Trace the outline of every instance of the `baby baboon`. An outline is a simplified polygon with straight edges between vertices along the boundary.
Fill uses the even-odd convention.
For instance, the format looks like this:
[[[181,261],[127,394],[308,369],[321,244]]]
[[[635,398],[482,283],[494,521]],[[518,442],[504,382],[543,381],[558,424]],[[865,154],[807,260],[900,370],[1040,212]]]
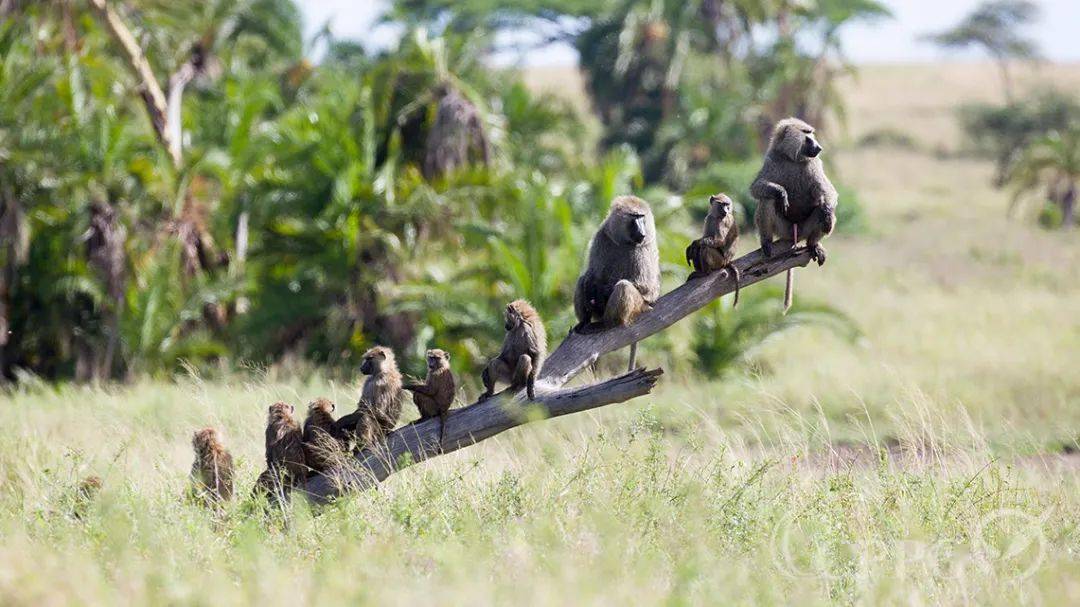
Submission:
[[[804,238],[812,256],[821,266],[825,262],[826,252],[819,242],[833,231],[836,219],[837,192],[825,174],[820,155],[823,149],[815,139],[813,126],[795,118],[780,120],[776,126],[761,170],[751,188],[750,193],[758,202],[755,219],[764,255],[771,258],[774,238],[792,241],[792,247]],[[792,297],[793,271],[789,269],[785,297],[785,310],[790,308]]]
[[[454,400],[456,389],[455,379],[451,370],[449,362],[450,357],[448,353],[440,349],[429,349],[426,353],[427,367],[428,371],[424,383],[411,383],[404,386],[405,389],[411,391],[422,420],[438,416],[440,420],[440,427],[439,440],[441,445],[443,439],[447,414]]]
[[[303,446],[305,462],[309,469],[309,473],[318,473],[340,464],[347,449],[347,442],[342,434],[336,430],[333,412],[336,408],[335,404],[326,398],[317,398],[308,405],[307,415],[303,428]]]
[[[502,381],[507,383],[515,390],[525,387],[529,400],[535,399],[535,381],[540,371],[547,352],[546,330],[540,316],[532,306],[524,300],[515,300],[506,306],[504,315],[505,335],[502,349],[499,355],[489,361],[482,374],[485,391],[480,398],[487,398],[494,394],[496,382]]]
[[[738,238],[738,227],[734,215],[733,201],[725,194],[721,193],[710,197],[710,208],[704,222],[703,237],[692,242],[686,249],[686,260],[694,269],[688,280],[709,274],[720,269],[726,269],[735,278],[735,293],[733,306],[738,304],[740,278],[738,268],[732,263]]]
[[[367,448],[382,440],[385,435],[395,427],[405,397],[403,387],[402,377],[397,367],[394,354],[388,347],[376,346],[364,353],[360,369],[362,373],[369,376],[362,387],[361,396],[355,411],[341,418],[334,425],[338,432],[354,438],[359,449]]]
[[[580,331],[598,319],[608,327],[629,324],[641,313],[650,309],[660,293],[660,278],[659,255],[654,220],[650,207],[645,201],[633,196],[621,196],[614,199],[608,215],[591,242],[586,269],[578,280],[574,300],[576,316],[579,322],[575,329]],[[636,351],[636,343],[631,346],[630,368],[633,368]]]
[[[267,470],[260,475],[255,488],[256,494],[267,490],[277,497],[286,498],[292,488],[299,485],[306,477],[307,470],[303,445],[303,434],[300,426],[293,416],[295,409],[292,405],[278,401],[269,407],[267,426],[265,433],[265,451]]]
[[[216,430],[210,426],[194,432],[192,443],[195,457],[191,470],[192,496],[203,505],[216,507],[232,498],[233,492],[234,466],[232,457],[222,444]]]

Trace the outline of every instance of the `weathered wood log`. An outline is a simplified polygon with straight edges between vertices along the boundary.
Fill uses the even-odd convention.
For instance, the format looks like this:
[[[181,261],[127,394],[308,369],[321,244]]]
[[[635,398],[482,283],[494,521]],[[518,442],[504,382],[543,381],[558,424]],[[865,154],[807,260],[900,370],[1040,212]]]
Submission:
[[[538,393],[535,401],[522,403],[513,395],[503,392],[475,405],[450,411],[441,447],[439,443],[439,418],[434,418],[407,425],[392,432],[383,448],[366,450],[359,454],[355,465],[335,469],[308,480],[304,491],[316,502],[326,501],[344,492],[367,488],[383,480],[400,468],[469,446],[509,429],[539,419],[561,416],[631,399],[649,393],[663,371],[638,369],[622,376],[589,386]]]
[[[661,331],[721,296],[734,291],[734,279],[725,272],[717,272],[688,282],[659,299],[652,310],[639,317],[632,325],[590,333],[571,332],[545,362],[536,386],[537,400],[528,402],[523,391],[516,394],[503,393],[469,406],[451,411],[447,419],[443,442],[439,444],[440,423],[437,418],[411,424],[390,433],[384,445],[358,453],[350,464],[313,477],[307,481],[303,491],[315,502],[325,502],[345,492],[371,487],[403,467],[463,448],[534,419],[561,416],[631,399],[650,393],[663,371],[638,369],[618,377],[588,386],[566,389],[561,387],[604,354],[613,352]],[[807,265],[811,258],[803,246],[765,259],[758,250],[733,262],[739,268],[743,288],[792,268]]]

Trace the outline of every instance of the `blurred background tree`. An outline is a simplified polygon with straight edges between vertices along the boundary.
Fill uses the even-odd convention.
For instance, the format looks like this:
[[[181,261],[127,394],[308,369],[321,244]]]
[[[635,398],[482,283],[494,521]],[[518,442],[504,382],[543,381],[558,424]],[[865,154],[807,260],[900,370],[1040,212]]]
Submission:
[[[1037,43],[1022,33],[1023,27],[1037,20],[1039,13],[1038,5],[1028,0],[991,0],[980,4],[956,26],[942,32],[926,36],[927,40],[947,49],[958,49],[972,46],[981,48],[992,57],[999,69],[1006,101],[1011,103],[1015,97],[1013,84],[1009,69],[1009,60],[1032,60],[1038,58],[1039,54]]]

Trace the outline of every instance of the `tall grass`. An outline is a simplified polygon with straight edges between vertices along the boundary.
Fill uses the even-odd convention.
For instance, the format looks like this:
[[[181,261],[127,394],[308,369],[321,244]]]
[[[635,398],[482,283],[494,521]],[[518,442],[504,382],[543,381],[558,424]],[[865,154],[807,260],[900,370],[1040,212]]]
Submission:
[[[646,403],[615,406],[589,415],[538,423],[396,475],[379,488],[314,512],[301,499],[269,517],[256,514],[243,502],[261,465],[260,428],[266,403],[281,398],[295,402],[323,393],[347,404],[355,391],[319,380],[204,383],[189,378],[174,385],[142,384],[116,391],[79,388],[26,391],[0,399],[0,422],[9,436],[0,450],[0,594],[8,604],[227,603],[413,604],[417,602],[565,604],[767,602],[830,603],[1011,603],[1079,599],[1076,556],[1080,479],[1070,459],[1032,458],[993,446],[963,410],[910,391],[891,415],[849,421],[845,433],[864,437],[858,441],[837,441],[837,424],[825,410],[801,410],[778,400],[735,423],[716,423],[718,401],[702,401],[695,389],[670,383]],[[208,421],[222,428],[239,462],[239,500],[219,518],[182,498],[190,459],[190,432]],[[80,518],[73,515],[72,498],[79,479],[90,472],[104,476],[105,489]]]

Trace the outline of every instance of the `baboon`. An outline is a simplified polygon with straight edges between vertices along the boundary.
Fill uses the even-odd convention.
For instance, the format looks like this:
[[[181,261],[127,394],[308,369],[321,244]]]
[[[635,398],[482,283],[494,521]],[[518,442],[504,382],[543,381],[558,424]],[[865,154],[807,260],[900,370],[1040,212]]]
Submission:
[[[327,398],[317,398],[308,405],[307,415],[303,427],[303,446],[305,462],[309,469],[309,475],[322,472],[341,463],[343,456],[347,451],[347,441],[342,433],[336,429],[333,415],[336,405]]]
[[[578,324],[574,330],[581,331],[599,319],[607,327],[629,324],[639,315],[652,307],[660,293],[660,278],[659,255],[654,219],[650,207],[645,201],[633,196],[620,196],[613,200],[607,217],[591,241],[586,269],[579,278],[576,288],[574,302]],[[631,346],[630,368],[633,368],[636,351],[636,343]]]
[[[496,382],[502,381],[508,383],[515,391],[525,386],[528,399],[535,400],[535,381],[540,371],[547,352],[546,330],[541,318],[534,308],[526,300],[515,300],[507,305],[504,314],[505,335],[502,349],[499,355],[489,361],[482,374],[482,381],[486,389],[480,398],[484,399],[494,395]]]
[[[218,506],[222,503],[231,500],[233,493],[234,466],[232,457],[222,444],[216,430],[210,426],[196,431],[193,435],[192,442],[195,458],[191,468],[192,496],[199,502],[207,506]]]
[[[368,376],[363,386],[357,408],[354,412],[340,418],[335,424],[336,431],[351,437],[356,441],[356,446],[361,449],[373,446],[395,427],[405,398],[402,377],[397,367],[394,354],[389,348],[377,346],[368,350],[363,356],[360,371]]]
[[[267,468],[260,476],[255,487],[256,493],[267,492],[281,498],[287,497],[291,490],[306,478],[307,469],[303,445],[303,434],[300,426],[293,416],[295,410],[294,406],[283,402],[277,402],[269,407],[267,425],[265,433],[265,452]]]
[[[710,208],[703,225],[703,237],[692,242],[686,249],[686,260],[694,269],[688,280],[709,274],[720,269],[726,269],[735,280],[735,292],[733,306],[738,304],[740,278],[738,268],[732,263],[738,239],[738,227],[735,218],[732,200],[725,194],[720,193],[710,197]]]
[[[103,485],[102,478],[93,474],[82,479],[77,487],[72,505],[72,516],[78,520],[83,520],[86,515],[88,509],[93,501],[100,492]]]
[[[824,148],[816,141],[813,126],[795,118],[780,120],[775,128],[761,169],[749,192],[758,202],[755,219],[760,238],[762,251],[767,258],[772,256],[774,238],[791,241],[793,246],[805,239],[812,258],[822,266],[826,259],[826,252],[819,242],[833,231],[836,220],[837,192],[825,174],[820,155]],[[789,269],[785,297],[785,311],[791,307],[794,273]]]
[[[414,401],[423,420],[438,416],[440,420],[439,441],[441,445],[444,436],[446,417],[455,397],[456,387],[456,382],[449,363],[450,357],[448,353],[440,349],[429,349],[426,353],[427,367],[428,371],[424,382],[406,384],[404,388],[412,392]]]

